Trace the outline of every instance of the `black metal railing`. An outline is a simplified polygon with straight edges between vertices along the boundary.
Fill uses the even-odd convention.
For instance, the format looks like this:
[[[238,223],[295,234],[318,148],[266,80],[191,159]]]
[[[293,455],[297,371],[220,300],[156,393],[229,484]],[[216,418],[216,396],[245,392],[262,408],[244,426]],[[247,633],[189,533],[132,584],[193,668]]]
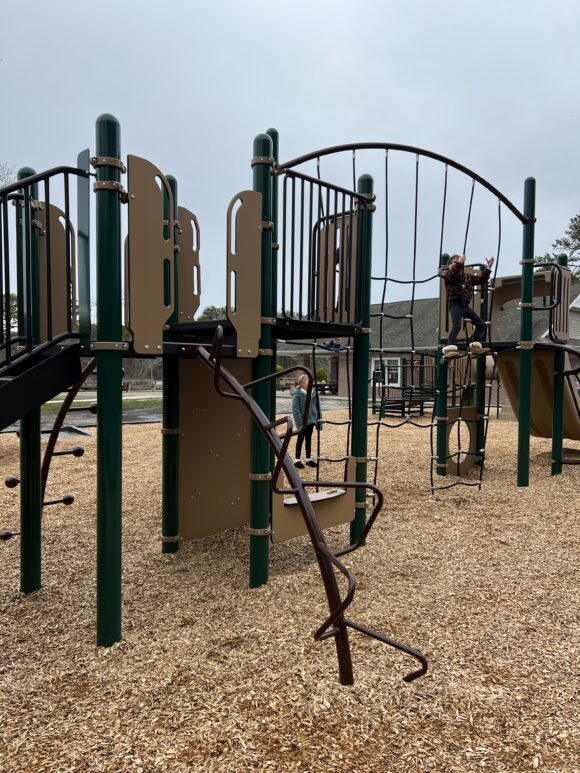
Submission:
[[[73,290],[74,260],[73,232],[70,214],[70,176],[89,177],[86,171],[73,167],[61,166],[20,180],[0,189],[0,368],[9,365],[39,346],[69,337],[76,337],[76,301]],[[55,222],[51,222],[51,198],[55,199],[58,192],[63,205],[58,222],[64,234],[56,248]],[[64,322],[55,327],[55,297],[62,298],[66,308],[60,310],[60,317]],[[59,271],[55,270],[57,262],[60,266]]]
[[[366,219],[360,217],[360,213],[372,204],[368,197],[312,177],[289,170],[283,174],[278,282],[281,292],[281,310],[283,316],[301,320],[355,325],[360,324],[362,313],[357,307],[357,277],[366,239]]]

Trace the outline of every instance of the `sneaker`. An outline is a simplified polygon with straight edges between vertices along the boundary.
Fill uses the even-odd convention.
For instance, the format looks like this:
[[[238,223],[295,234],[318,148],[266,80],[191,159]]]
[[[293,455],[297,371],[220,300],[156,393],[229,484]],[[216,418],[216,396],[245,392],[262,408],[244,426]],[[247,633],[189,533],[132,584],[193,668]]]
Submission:
[[[443,356],[448,359],[455,358],[461,356],[461,354],[458,350],[458,347],[455,345],[445,345],[442,350]]]
[[[469,350],[472,356],[478,356],[491,353],[491,349],[482,346],[481,342],[477,341],[474,341],[469,344]]]
[[[318,466],[317,462],[316,462],[311,459],[307,459],[306,461],[306,465],[313,468],[317,468]]]
[[[302,469],[304,469],[304,465],[305,466],[300,460],[296,460],[294,463],[295,468]]]

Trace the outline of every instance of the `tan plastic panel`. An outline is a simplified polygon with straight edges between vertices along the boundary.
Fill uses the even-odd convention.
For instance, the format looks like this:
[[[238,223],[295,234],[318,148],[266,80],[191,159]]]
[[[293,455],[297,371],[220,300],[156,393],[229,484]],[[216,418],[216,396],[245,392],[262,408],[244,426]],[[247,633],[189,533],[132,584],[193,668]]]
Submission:
[[[572,273],[570,269],[566,267],[561,267],[561,278],[557,275],[556,282],[560,285],[559,289],[560,303],[552,312],[552,331],[553,340],[559,343],[566,343],[570,337],[570,289]]]
[[[237,356],[243,358],[255,358],[258,354],[261,326],[261,273],[262,195],[258,192],[246,190],[239,193],[231,200],[227,213],[227,316],[236,331],[237,339]],[[235,212],[235,222],[232,222],[234,208],[239,201],[240,205]]]
[[[145,354],[160,354],[162,347],[163,327],[174,311],[173,267],[174,255],[172,236],[164,238],[163,197],[157,179],[165,189],[168,197],[168,222],[173,223],[173,199],[169,184],[159,169],[147,160],[134,156],[128,156],[128,258],[126,262],[125,293],[128,300],[129,317],[125,322],[133,334],[133,346],[136,353]],[[170,302],[165,306],[164,291],[164,266],[167,261],[169,265],[170,287]]]
[[[178,240],[179,252],[179,322],[189,322],[193,320],[200,304],[201,287],[200,250],[200,231],[198,221],[194,213],[181,206],[178,209],[178,218],[180,225]]]
[[[240,402],[219,396],[213,385],[213,372],[196,360],[182,359],[180,363],[180,405],[181,427],[179,453],[180,464],[179,491],[180,532],[183,539],[195,539],[249,523],[250,508],[251,420],[248,412]],[[243,383],[251,380],[251,360],[229,360],[228,369]]]
[[[353,521],[355,514],[355,489],[322,489],[317,493],[315,489],[307,490],[322,529]],[[280,542],[295,537],[307,534],[307,529],[302,514],[295,497],[272,493],[272,542]],[[347,481],[356,481],[356,462],[350,458],[347,465]]]
[[[65,213],[59,208],[51,204],[49,206],[50,230],[51,284],[51,301],[52,337],[65,332],[67,328],[66,244]],[[48,337],[48,312],[47,308],[48,290],[48,268],[47,261],[48,245],[47,212],[45,204],[42,209],[38,209],[38,218],[40,222],[43,235],[39,238],[40,260],[40,331],[41,341],[46,341]],[[70,267],[72,315],[73,323],[76,319],[76,291],[75,268],[76,264],[75,249],[75,231],[69,220],[70,248]]]
[[[494,311],[492,315],[491,334],[492,341],[501,340],[499,332],[501,325],[501,310],[504,305],[510,301],[521,299],[521,275],[513,275],[504,277],[496,277],[494,286],[493,299],[493,305]],[[551,291],[551,272],[534,272],[533,293],[534,297],[544,297],[549,298]]]
[[[449,335],[450,325],[450,318],[447,309],[447,294],[443,277],[441,277],[440,282],[441,301],[439,328],[440,332],[440,337],[447,339]],[[470,306],[481,317],[482,302],[480,290],[477,285]],[[457,337],[457,341],[464,341],[466,337],[463,323],[461,329]],[[466,324],[469,337],[472,333],[473,329],[472,323],[468,321]],[[472,274],[476,272],[473,268],[468,267],[464,270],[466,274]]]
[[[532,351],[532,386],[531,431],[534,436],[550,438],[552,433],[553,384],[554,374],[554,354],[550,351]],[[519,417],[519,352],[505,352],[497,356],[497,364],[502,386],[505,390],[515,416]],[[564,399],[564,438],[580,440],[580,421],[576,407],[580,402],[580,398],[565,378]],[[565,369],[570,369],[569,359],[566,354]]]
[[[319,263],[317,297],[318,318],[328,321],[355,321],[356,275],[358,213],[338,215],[336,220],[321,228],[319,242]],[[328,265],[326,258],[327,242],[328,244]],[[338,261],[336,254],[338,247]],[[331,256],[334,250],[335,256]]]
[[[475,466],[477,458],[475,455],[477,451],[477,409],[472,406],[462,406],[461,408],[457,407],[449,407],[447,410],[447,456],[450,456],[450,444],[451,434],[455,429],[459,416],[467,420],[464,425],[468,428],[469,436],[469,455],[459,457],[459,469],[457,463],[457,457],[447,460],[447,473],[451,475],[458,474],[462,477]]]

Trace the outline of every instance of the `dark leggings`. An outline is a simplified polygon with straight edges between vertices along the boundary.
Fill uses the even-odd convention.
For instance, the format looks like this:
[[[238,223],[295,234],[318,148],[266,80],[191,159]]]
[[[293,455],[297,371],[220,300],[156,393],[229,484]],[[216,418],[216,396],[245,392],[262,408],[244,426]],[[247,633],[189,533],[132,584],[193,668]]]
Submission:
[[[298,436],[296,446],[296,454],[295,458],[300,459],[302,448],[303,442],[305,442],[306,458],[311,458],[311,444],[314,427],[314,424],[309,424]]]
[[[448,310],[451,317],[452,324],[448,338],[448,344],[452,345],[456,344],[457,336],[462,328],[464,316],[474,323],[475,328],[472,335],[469,340],[482,342],[485,338],[486,334],[486,325],[482,320],[467,303],[460,300],[456,301],[448,301]]]

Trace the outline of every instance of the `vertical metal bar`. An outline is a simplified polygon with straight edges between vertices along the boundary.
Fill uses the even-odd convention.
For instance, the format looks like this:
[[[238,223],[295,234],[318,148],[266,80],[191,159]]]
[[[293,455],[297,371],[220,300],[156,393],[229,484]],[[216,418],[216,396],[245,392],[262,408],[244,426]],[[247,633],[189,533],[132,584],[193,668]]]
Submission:
[[[304,287],[303,280],[304,270],[303,272],[304,262],[304,181],[302,178],[300,181],[300,256],[299,279],[299,311],[298,309],[299,319],[302,319],[303,315],[302,311],[303,309],[302,305],[303,287]]]
[[[339,251],[339,297],[338,301],[339,305],[339,322],[343,323],[344,312],[345,308],[345,298],[348,291],[345,282],[345,261],[346,213],[346,194],[343,192],[341,204],[342,208],[341,217],[341,226],[340,231],[341,235]]]
[[[272,317],[274,313],[272,306],[272,231],[263,228],[261,240],[261,317]],[[270,512],[271,492],[268,480],[251,480],[251,504],[250,525],[252,529],[267,530],[270,520]],[[265,534],[250,536],[250,587],[257,587],[267,582],[269,566],[269,537]],[[269,163],[256,163],[253,168],[253,188],[262,194],[262,220],[270,222],[272,214],[272,175]],[[270,472],[270,451],[268,442],[254,422],[251,431],[251,473],[264,474]],[[272,415],[270,384],[266,383],[255,386],[253,396],[267,417]],[[273,369],[273,357],[266,355],[260,355],[252,361],[254,380],[271,374]],[[260,134],[255,138],[253,146],[253,157],[267,158],[272,156],[272,138],[266,134]],[[272,343],[272,330],[270,325],[261,324],[260,349],[270,350]]]
[[[288,175],[284,175],[283,186],[283,196],[282,209],[283,213],[282,236],[282,310],[283,314],[286,314],[287,305],[286,302],[286,260],[287,238],[287,193]]]
[[[67,303],[66,307],[67,325],[67,331],[72,332],[72,305],[71,260],[71,250],[70,237],[71,233],[70,216],[69,176],[67,172],[64,175],[64,191],[65,213],[65,235],[66,257],[66,293]]]
[[[44,183],[45,229],[44,240],[45,238],[45,246],[46,264],[45,268],[46,274],[46,321],[47,339],[50,340],[53,334],[52,325],[52,261],[51,238],[50,196],[50,189],[49,178],[46,178]]]
[[[291,300],[290,313],[293,318],[294,316],[295,272],[295,214],[296,201],[295,178],[293,175],[291,178],[291,254],[290,277],[290,294]]]
[[[361,319],[363,331],[354,337],[353,348],[352,434],[352,456],[357,457],[356,470],[356,481],[367,482],[367,458],[368,386],[368,374],[370,350],[370,305],[372,249],[372,213],[369,207],[359,206],[358,219],[358,237],[356,291],[356,299],[357,317]],[[363,487],[356,489],[355,509],[355,517],[350,526],[350,538],[352,543],[359,539],[365,527],[366,519],[366,491]],[[358,193],[365,195],[373,195],[373,178],[365,173],[358,179]]]
[[[10,351],[11,341],[11,309],[10,276],[9,246],[8,223],[8,211],[7,200],[4,196],[2,200],[2,237],[0,245],[0,344],[6,344],[6,352]]]
[[[77,277],[78,299],[79,329],[81,337],[81,347],[84,352],[88,352],[91,333],[90,292],[90,177],[77,176]],[[89,172],[90,154],[88,148],[80,153],[77,158],[77,167]]]
[[[313,226],[313,183],[309,182],[309,205],[308,228],[308,266],[307,275],[308,297],[308,305],[307,316],[309,320],[314,319],[314,303],[313,296],[315,284],[313,275],[314,269],[314,249]]]
[[[435,399],[436,421],[436,473],[441,476],[447,475],[447,412],[448,362],[442,354],[439,348],[435,354],[434,375],[434,380],[436,395]],[[443,307],[445,300],[444,283],[440,281],[439,313],[440,320],[447,311]],[[449,259],[448,254],[444,253],[440,255],[440,268],[446,266]],[[439,345],[443,344],[445,340],[440,336]]]
[[[122,532],[122,407],[121,397],[122,362],[120,351],[99,351],[97,355],[97,631],[97,646],[110,646],[122,638],[122,576],[121,572]],[[97,341],[120,342],[122,331],[121,308],[121,230],[119,193],[109,189],[99,189],[96,193],[97,308]],[[96,151],[98,156],[120,159],[120,125],[114,116],[103,114],[96,121]],[[97,181],[120,181],[120,170],[113,166],[99,166],[97,170]]]
[[[331,256],[332,274],[332,295],[331,314],[333,323],[336,319],[337,307],[336,299],[337,283],[337,267],[336,252],[337,248],[336,244],[337,240],[337,221],[338,199],[338,192],[334,191],[334,208],[332,250]]]
[[[163,424],[162,447],[162,553],[176,553],[179,546],[179,503],[180,469],[179,447],[180,405],[179,378],[180,360],[176,357],[163,357]],[[173,176],[167,176],[173,199],[173,212],[169,206],[169,198],[164,188],[164,217],[168,222],[164,235],[165,239],[171,237],[173,248],[177,247],[178,229],[175,223],[178,211],[177,182]],[[179,322],[179,252],[174,249],[173,277],[170,277],[169,298],[174,300],[174,312],[168,320],[169,324]],[[163,336],[163,341],[172,341],[171,333],[166,332]]]
[[[533,300],[534,229],[535,205],[535,193],[536,183],[534,178],[527,178],[524,187],[524,216],[529,220],[523,227],[522,266],[522,276],[520,342],[532,342],[533,314],[531,307]],[[532,347],[530,343],[525,343],[524,348],[520,348],[520,370],[519,403],[517,487],[527,487],[529,483],[529,461],[531,418]]]
[[[33,592],[41,588],[41,525],[42,503],[40,466],[41,468],[41,417],[40,408],[36,408],[20,420],[20,533],[20,588],[23,593]],[[26,255],[27,335],[30,350],[40,342],[39,307],[39,251],[38,230],[30,218],[31,198],[38,199],[38,185],[25,187]],[[20,170],[19,175],[28,176],[34,173],[33,169]]]
[[[483,457],[486,434],[486,361],[487,357],[477,357],[476,367],[475,402],[477,415],[476,432],[476,450],[478,455],[475,460],[483,467]],[[481,316],[484,321],[488,319],[488,283],[486,282],[480,286],[481,308]]]
[[[324,270],[324,292],[323,296],[324,300],[323,313],[323,320],[328,322],[328,282],[329,260],[329,240],[331,223],[330,208],[330,189],[326,186],[326,220],[325,243]]]
[[[24,190],[24,277],[25,311],[26,345],[27,351],[31,351],[33,346],[34,334],[33,301],[34,294],[33,287],[31,247],[31,235],[30,192],[28,186]]]
[[[563,438],[564,430],[564,377],[563,372],[565,368],[565,351],[554,350],[554,377],[552,423],[552,452],[551,475],[558,475],[562,473]],[[558,314],[563,313],[568,314],[568,298],[564,299],[560,293],[561,300],[560,307],[555,310]],[[561,254],[556,257],[557,264],[564,267],[568,265],[568,258],[566,254]]]

